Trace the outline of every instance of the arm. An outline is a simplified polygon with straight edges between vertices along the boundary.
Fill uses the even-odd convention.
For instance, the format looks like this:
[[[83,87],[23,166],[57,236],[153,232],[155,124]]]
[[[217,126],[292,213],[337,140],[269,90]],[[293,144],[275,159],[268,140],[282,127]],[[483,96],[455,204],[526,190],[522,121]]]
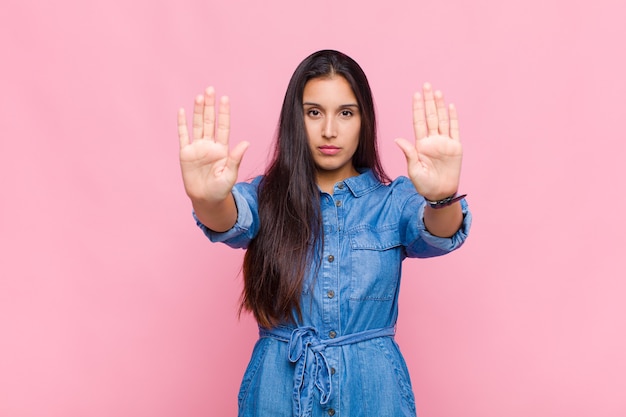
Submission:
[[[407,160],[408,175],[418,192],[427,199],[433,201],[440,200],[455,194],[459,185],[462,156],[462,148],[459,138],[458,116],[455,107],[451,104],[447,109],[442,93],[438,91],[433,92],[431,85],[425,82],[423,89],[423,94],[415,93],[413,100],[413,107],[414,129],[416,139],[414,145],[402,138],[395,141],[404,153]],[[463,218],[460,201],[447,207],[434,209],[428,206],[424,209],[424,223],[429,232],[435,236],[448,237],[454,235],[462,224]]]
[[[231,192],[236,181],[240,163],[249,144],[244,141],[229,151],[230,106],[227,96],[220,99],[218,123],[216,128],[214,88],[208,87],[203,95],[197,96],[194,103],[193,126],[193,141],[190,141],[184,109],[178,111],[178,129],[180,145],[180,163],[185,190],[191,201],[195,213],[199,221],[210,229],[219,232],[226,231],[234,225],[237,218],[237,208]]]
[[[463,221],[463,216],[460,203],[459,201],[450,206],[439,209],[434,209],[428,206],[424,209],[424,223],[428,231],[435,236],[444,237],[451,237],[458,231]]]
[[[237,218],[237,208],[232,194],[223,200],[216,202],[205,201],[205,200],[192,199],[192,206],[198,220],[209,229],[216,232],[225,232],[234,226]]]

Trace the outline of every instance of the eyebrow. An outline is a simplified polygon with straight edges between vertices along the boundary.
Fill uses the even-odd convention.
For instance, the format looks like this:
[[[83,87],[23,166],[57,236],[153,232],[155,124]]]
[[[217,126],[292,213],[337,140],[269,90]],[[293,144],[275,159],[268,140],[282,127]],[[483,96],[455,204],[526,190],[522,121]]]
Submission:
[[[359,108],[358,104],[343,104],[338,107],[342,108],[349,107]],[[320,104],[312,102],[303,102],[303,106],[309,105],[310,106],[322,107]]]

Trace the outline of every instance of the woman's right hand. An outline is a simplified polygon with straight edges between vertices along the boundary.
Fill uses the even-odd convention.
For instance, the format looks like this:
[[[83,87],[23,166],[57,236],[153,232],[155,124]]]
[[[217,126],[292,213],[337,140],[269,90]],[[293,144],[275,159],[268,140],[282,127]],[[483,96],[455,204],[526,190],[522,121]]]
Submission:
[[[211,204],[222,202],[229,196],[232,189],[237,180],[239,166],[249,143],[243,141],[229,151],[230,107],[228,97],[221,97],[219,105],[219,112],[216,124],[215,93],[213,87],[208,87],[203,94],[197,96],[194,103],[193,124],[193,142],[189,137],[185,112],[182,107],[178,113],[178,131],[180,143],[180,162],[183,180],[186,192],[192,201],[200,201]]]

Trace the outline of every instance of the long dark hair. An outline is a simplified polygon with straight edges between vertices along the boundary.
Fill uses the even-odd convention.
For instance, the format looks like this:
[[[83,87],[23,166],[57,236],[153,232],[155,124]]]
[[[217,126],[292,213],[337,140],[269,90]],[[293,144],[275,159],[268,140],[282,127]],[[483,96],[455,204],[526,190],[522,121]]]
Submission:
[[[241,308],[252,312],[261,326],[270,328],[282,323],[293,323],[302,317],[300,302],[303,284],[307,273],[316,266],[316,250],[321,251],[323,244],[323,234],[319,198],[319,189],[316,183],[316,169],[306,135],[302,98],[305,85],[310,79],[337,76],[345,78],[351,86],[361,113],[361,122],[359,143],[352,161],[355,168],[370,168],[380,181],[389,182],[378,157],[375,112],[370,86],[362,69],[353,59],[338,51],[325,50],[314,53],[301,62],[292,76],[287,89],[281,111],[273,158],[259,186],[258,196],[260,225],[258,234],[248,247],[243,264],[244,286],[241,303]]]

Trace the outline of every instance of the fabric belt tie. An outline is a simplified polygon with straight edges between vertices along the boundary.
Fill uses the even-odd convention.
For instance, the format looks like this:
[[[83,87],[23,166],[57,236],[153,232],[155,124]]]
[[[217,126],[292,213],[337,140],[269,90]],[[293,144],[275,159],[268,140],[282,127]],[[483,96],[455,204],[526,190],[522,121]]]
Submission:
[[[314,386],[320,391],[320,404],[325,405],[332,397],[332,380],[330,367],[324,353],[325,347],[334,347],[357,343],[375,338],[386,337],[393,337],[395,333],[395,325],[383,328],[368,330],[361,332],[345,335],[330,339],[320,339],[318,330],[313,327],[299,327],[294,329],[282,327],[268,329],[260,327],[259,332],[260,337],[270,337],[280,341],[288,343],[288,359],[295,364],[293,399],[293,405],[294,415],[299,417],[309,414],[312,407]]]

